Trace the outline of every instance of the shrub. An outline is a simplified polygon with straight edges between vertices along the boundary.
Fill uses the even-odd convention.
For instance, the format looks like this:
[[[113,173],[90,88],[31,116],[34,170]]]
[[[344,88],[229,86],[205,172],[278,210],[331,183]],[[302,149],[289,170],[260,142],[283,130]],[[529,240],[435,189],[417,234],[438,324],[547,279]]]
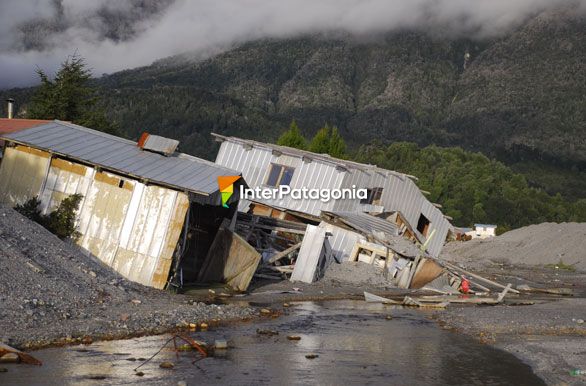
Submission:
[[[42,219],[43,217],[39,208],[41,201],[35,196],[23,204],[19,204],[14,207],[15,210],[23,215],[28,218],[38,223],[42,223]]]
[[[62,200],[58,208],[47,215],[43,215],[39,209],[40,201],[36,196],[32,198],[21,205],[17,205],[14,209],[28,218],[40,224],[54,234],[63,239],[70,238],[76,240],[80,235],[75,229],[75,219],[78,208],[83,196],[79,194],[74,194]]]

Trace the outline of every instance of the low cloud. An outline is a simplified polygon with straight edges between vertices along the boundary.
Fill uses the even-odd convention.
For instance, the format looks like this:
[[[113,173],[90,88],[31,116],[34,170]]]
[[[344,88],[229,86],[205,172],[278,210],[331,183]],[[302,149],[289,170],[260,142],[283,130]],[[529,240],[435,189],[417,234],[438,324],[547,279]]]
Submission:
[[[289,37],[301,34],[339,31],[360,35],[404,29],[414,29],[436,34],[481,38],[500,36],[532,16],[551,8],[571,4],[577,13],[586,10],[586,0],[283,0],[125,0],[3,0],[0,5],[0,88],[31,85],[36,82],[35,70],[37,66],[52,74],[66,57],[75,52],[86,58],[96,75],[149,64],[158,59],[185,52],[191,52],[202,57],[220,51],[233,44],[266,37]]]

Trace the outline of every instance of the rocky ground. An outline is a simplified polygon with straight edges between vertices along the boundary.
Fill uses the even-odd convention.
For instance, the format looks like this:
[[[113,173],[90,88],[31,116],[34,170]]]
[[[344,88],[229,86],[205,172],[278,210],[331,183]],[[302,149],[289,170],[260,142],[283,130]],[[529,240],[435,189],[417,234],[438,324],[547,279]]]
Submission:
[[[165,332],[186,324],[215,320],[243,319],[253,315],[257,312],[251,308],[232,305],[210,305],[194,301],[187,297],[153,289],[128,281],[94,258],[85,255],[73,244],[65,243],[39,225],[25,218],[10,208],[0,206],[0,341],[13,346],[26,348],[84,340],[124,337]]]
[[[437,312],[434,317],[446,326],[512,353],[530,365],[538,375],[551,385],[586,385],[586,376],[572,376],[569,371],[579,369],[586,370],[586,271],[586,224],[553,224],[549,223],[520,228],[493,239],[447,244],[442,257],[500,283],[512,283],[515,288],[547,289],[559,293],[571,293],[572,297],[540,292],[523,293],[519,295],[508,294],[504,305],[493,307],[471,307],[451,305],[446,312]]]

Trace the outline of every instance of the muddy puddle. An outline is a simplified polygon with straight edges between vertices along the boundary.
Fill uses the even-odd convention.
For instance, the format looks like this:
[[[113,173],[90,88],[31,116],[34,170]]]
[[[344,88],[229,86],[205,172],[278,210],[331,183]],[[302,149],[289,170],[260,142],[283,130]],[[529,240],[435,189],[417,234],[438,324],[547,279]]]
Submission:
[[[308,302],[292,304],[285,315],[276,319],[266,319],[258,323],[245,323],[203,332],[190,333],[193,338],[212,343],[217,339],[227,339],[230,346],[228,350],[192,364],[195,353],[182,353],[178,361],[171,344],[151,361],[140,368],[144,375],[140,378],[133,370],[145,359],[150,357],[168,340],[169,336],[150,337],[97,343],[91,345],[41,350],[33,354],[45,364],[40,367],[24,365],[0,365],[9,371],[0,375],[0,385],[119,385],[123,384],[158,385],[174,385],[183,380],[187,385],[212,384],[241,385],[276,384],[347,385],[543,385],[542,381],[534,375],[530,368],[510,354],[492,348],[455,333],[443,330],[427,319],[421,311],[409,310],[359,301],[334,301],[319,303]],[[174,369],[163,369],[158,366],[164,361],[175,363]],[[257,334],[257,329],[278,331],[278,335]],[[289,334],[301,337],[298,341],[287,340]],[[309,354],[318,356],[308,360]]]

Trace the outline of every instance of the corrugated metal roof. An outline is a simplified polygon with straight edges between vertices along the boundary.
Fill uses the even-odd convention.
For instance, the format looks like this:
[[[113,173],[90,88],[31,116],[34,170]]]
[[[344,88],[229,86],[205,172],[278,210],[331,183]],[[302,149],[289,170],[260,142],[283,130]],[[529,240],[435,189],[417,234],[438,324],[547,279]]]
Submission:
[[[325,212],[326,217],[328,215],[336,217],[340,219],[347,225],[355,229],[362,234],[375,236],[375,241],[384,241],[389,248],[404,256],[411,257],[415,257],[419,252],[419,248],[412,242],[398,235],[398,230],[396,224],[386,220],[366,213],[354,212]],[[381,231],[385,236],[380,238]]]
[[[140,149],[135,142],[84,127],[60,121],[52,122],[13,133],[4,135],[0,138],[41,149],[133,177],[206,196],[210,195],[218,191],[217,176],[240,175],[237,171],[223,167],[208,161],[184,154],[174,154],[170,156],[165,156]]]
[[[320,154],[294,148],[250,140],[234,137],[229,137],[214,133],[210,134],[220,141],[227,141],[258,148],[270,149],[279,153],[296,157],[304,157],[309,159],[316,160],[349,169],[359,170],[372,173],[375,172],[385,176],[389,174],[410,178],[414,180],[418,180],[417,177],[380,168],[375,165],[364,164],[347,160],[345,160],[333,157],[328,154]]]
[[[365,231],[371,234],[378,232],[383,232],[389,235],[396,236],[398,232],[396,224],[381,218],[373,216],[369,214],[360,212],[330,212],[339,217],[349,225],[354,227],[359,230]]]

